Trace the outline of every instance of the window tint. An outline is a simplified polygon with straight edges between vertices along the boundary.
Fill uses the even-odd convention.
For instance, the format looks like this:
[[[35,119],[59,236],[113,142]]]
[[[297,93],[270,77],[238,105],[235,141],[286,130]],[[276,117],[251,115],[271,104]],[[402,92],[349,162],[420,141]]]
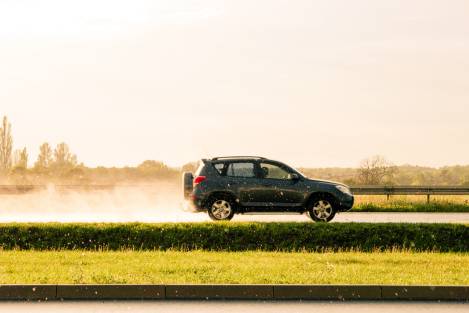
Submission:
[[[248,162],[244,163],[232,163],[228,165],[226,176],[238,177],[255,177],[254,168],[254,163]]]
[[[267,163],[261,163],[261,173],[263,178],[270,179],[290,179],[290,172],[276,165],[271,164]]]

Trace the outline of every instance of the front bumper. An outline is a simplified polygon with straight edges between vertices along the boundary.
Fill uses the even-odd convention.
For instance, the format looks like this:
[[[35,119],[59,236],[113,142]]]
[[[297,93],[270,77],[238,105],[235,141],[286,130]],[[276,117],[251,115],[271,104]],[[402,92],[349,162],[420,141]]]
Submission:
[[[354,202],[354,196],[352,195],[346,195],[340,199],[339,207],[338,211],[344,212],[345,211],[349,211],[353,208]]]

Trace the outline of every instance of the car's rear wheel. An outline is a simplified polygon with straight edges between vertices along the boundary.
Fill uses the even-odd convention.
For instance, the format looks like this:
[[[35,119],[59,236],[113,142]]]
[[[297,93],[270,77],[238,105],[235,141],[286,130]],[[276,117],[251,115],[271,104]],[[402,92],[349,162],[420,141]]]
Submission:
[[[320,196],[313,199],[310,203],[308,210],[308,214],[311,219],[317,222],[328,222],[332,220],[336,214],[335,203],[331,197],[324,196]]]
[[[229,199],[225,197],[213,197],[208,204],[208,214],[211,219],[215,221],[228,221],[232,219],[234,215],[234,206],[233,202]]]

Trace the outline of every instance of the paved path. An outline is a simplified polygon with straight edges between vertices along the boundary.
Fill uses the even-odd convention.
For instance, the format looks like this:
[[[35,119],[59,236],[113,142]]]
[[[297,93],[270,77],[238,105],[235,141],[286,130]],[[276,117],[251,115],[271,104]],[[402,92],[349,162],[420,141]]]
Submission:
[[[217,313],[222,312],[226,313],[239,312],[248,313],[252,312],[259,313],[269,313],[273,312],[292,313],[312,312],[319,313],[345,313],[349,312],[370,313],[378,312],[383,313],[392,312],[421,313],[444,313],[448,312],[455,313],[469,313],[469,303],[407,302],[300,302],[293,301],[289,302],[257,302],[235,301],[226,302],[218,301],[209,302],[177,301],[168,302],[156,301],[154,302],[51,302],[47,303],[27,302],[0,302],[0,312],[31,313],[51,313],[55,312],[66,313],[76,312],[81,313],[90,312],[113,312],[118,313],[122,312],[143,313],[150,312],[155,313],[159,312],[166,313]]]

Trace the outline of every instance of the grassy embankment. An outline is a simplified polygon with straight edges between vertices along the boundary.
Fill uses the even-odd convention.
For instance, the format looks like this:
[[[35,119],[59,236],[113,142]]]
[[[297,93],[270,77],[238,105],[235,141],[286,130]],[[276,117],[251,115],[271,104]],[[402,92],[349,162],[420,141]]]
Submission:
[[[355,212],[439,212],[443,213],[452,212],[450,213],[464,212],[469,213],[469,196],[432,196],[430,203],[426,203],[426,196],[392,196],[388,201],[385,196],[360,196],[360,195],[356,197],[356,202],[352,211]]]
[[[371,224],[351,223],[345,224],[283,223],[246,223],[118,224],[0,224],[0,280],[0,284],[23,284],[27,283],[54,284],[61,283],[84,284],[88,283],[109,284],[179,283],[276,284],[410,284],[439,285],[469,285],[469,225],[431,224]],[[453,251],[446,253],[438,253],[433,251]]]
[[[250,251],[246,252],[218,252],[196,251],[187,252],[169,251],[107,251],[103,252],[76,250],[72,251],[1,251],[0,256],[0,284],[23,284],[28,283],[55,284],[60,283],[83,284],[157,284],[186,283],[209,284],[215,283],[242,284],[364,284],[447,285],[469,285],[469,253],[424,253],[402,252],[368,253],[354,252],[332,253],[309,253],[305,252],[291,253]]]

